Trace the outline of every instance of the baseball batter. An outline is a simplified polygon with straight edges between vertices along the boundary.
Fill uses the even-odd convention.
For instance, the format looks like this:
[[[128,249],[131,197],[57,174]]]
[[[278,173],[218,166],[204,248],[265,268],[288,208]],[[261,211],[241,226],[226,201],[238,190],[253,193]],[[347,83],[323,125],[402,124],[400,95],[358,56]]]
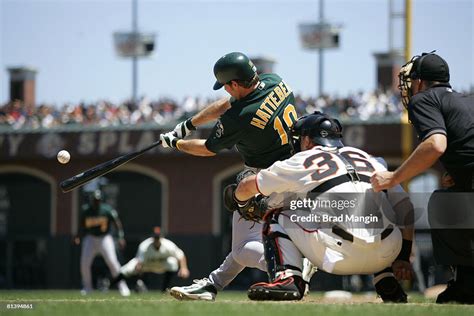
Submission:
[[[164,291],[168,288],[169,283],[172,277],[177,274],[178,277],[185,278],[189,277],[189,272],[186,257],[184,253],[176,244],[162,236],[160,227],[154,227],[153,236],[146,239],[140,243],[135,257],[126,264],[120,268],[120,273],[113,283],[115,283],[123,279],[149,272],[159,274],[164,274],[161,290]],[[137,284],[143,283],[138,279]]]
[[[191,118],[177,125],[174,131],[160,135],[164,147],[175,148],[186,153],[199,156],[213,156],[220,151],[236,146],[248,168],[256,170],[270,166],[273,162],[291,157],[287,131],[297,119],[292,89],[277,74],[268,74],[258,75],[252,62],[244,53],[234,52],[224,55],[215,63],[214,72],[217,80],[214,86],[214,91],[223,87],[232,97],[215,102]],[[207,279],[197,280],[192,286],[172,288],[170,293],[177,299],[193,299],[214,300],[218,290],[222,290],[226,286],[246,267],[256,268],[266,271],[263,247],[261,240],[261,225],[239,220],[239,215],[234,212],[232,226],[232,250],[220,267],[212,272]],[[208,139],[182,139],[198,126],[217,120],[217,121]]]
[[[301,151],[289,159],[277,162],[267,169],[261,170],[258,174],[245,178],[236,189],[234,196],[238,204],[248,200],[259,193],[266,196],[288,192],[306,197],[301,201],[295,198],[281,210],[268,217],[263,232],[263,238],[271,283],[258,283],[249,288],[249,298],[256,300],[297,300],[303,298],[304,284],[302,277],[302,256],[306,257],[319,269],[338,275],[359,274],[375,274],[374,282],[377,292],[385,302],[406,302],[406,296],[396,280],[395,275],[401,278],[410,278],[412,273],[409,257],[413,235],[412,219],[406,223],[413,209],[406,193],[398,187],[385,193],[374,193],[371,188],[370,177],[376,170],[386,170],[383,165],[363,151],[352,147],[344,147],[341,141],[342,135],[342,127],[339,122],[317,111],[297,121],[292,130],[294,135],[300,136]],[[402,216],[403,222],[408,224],[401,229],[393,221],[395,213]],[[308,204],[310,210],[316,210],[315,214],[298,211],[303,207],[303,201]],[[384,210],[377,215],[364,213],[379,210],[381,205]],[[329,201],[331,205],[327,204],[312,205],[322,201]],[[320,198],[312,200],[313,204],[308,203],[315,194]],[[358,199],[351,203],[354,196]],[[308,222],[315,223],[308,226]]]
[[[125,243],[122,225],[117,213],[111,206],[102,201],[102,194],[100,190],[95,190],[91,195],[91,200],[89,204],[83,205],[80,222],[79,235],[76,239],[76,243],[82,243],[82,247],[80,265],[83,288],[81,292],[84,295],[92,292],[93,288],[92,284],[91,267],[93,261],[96,255],[100,254],[104,259],[113,277],[117,277],[119,273],[120,265],[117,257],[113,239],[110,233],[111,224],[115,225],[118,231],[120,245],[124,247]],[[124,280],[117,283],[119,291],[122,296],[129,296],[130,292]]]

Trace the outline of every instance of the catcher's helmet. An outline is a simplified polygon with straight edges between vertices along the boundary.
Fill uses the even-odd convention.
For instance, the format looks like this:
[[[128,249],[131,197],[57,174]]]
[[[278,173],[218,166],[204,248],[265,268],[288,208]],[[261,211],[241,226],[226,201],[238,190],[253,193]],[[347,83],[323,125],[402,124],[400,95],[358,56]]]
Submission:
[[[339,148],[344,147],[342,141],[342,126],[338,120],[330,117],[316,110],[314,113],[303,116],[294,123],[290,131],[292,140],[291,144],[294,152],[300,151],[299,144],[299,138],[303,136],[309,136],[315,144],[326,146]]]
[[[223,56],[215,63],[214,68],[214,74],[217,80],[213,87],[214,90],[218,90],[224,85],[233,80],[237,80],[250,81],[257,73],[256,67],[253,63],[245,54],[238,52],[233,52]]]

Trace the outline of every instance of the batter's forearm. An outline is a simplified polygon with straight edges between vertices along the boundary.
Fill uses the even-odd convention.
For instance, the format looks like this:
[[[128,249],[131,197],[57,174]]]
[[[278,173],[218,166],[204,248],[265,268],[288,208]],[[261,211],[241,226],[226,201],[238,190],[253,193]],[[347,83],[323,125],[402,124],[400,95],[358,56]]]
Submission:
[[[197,156],[213,156],[216,154],[215,153],[208,150],[205,144],[206,140],[202,139],[191,139],[189,140],[178,140],[177,145],[177,149],[185,153]]]
[[[203,125],[216,120],[230,108],[231,106],[229,99],[225,98],[214,102],[207,106],[202,110],[192,117],[191,122],[196,127]]]

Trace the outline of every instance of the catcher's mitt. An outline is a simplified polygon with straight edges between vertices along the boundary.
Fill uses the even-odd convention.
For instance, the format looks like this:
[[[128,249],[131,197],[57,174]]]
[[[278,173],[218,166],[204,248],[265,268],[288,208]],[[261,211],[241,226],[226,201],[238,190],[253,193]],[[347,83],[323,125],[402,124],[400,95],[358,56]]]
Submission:
[[[234,193],[237,187],[236,183],[227,186],[224,190],[224,203],[227,209],[232,212],[237,211],[240,215],[240,217],[246,220],[255,222],[259,222],[263,217],[268,207],[267,202],[267,198],[261,195],[254,197],[243,203],[236,201]]]

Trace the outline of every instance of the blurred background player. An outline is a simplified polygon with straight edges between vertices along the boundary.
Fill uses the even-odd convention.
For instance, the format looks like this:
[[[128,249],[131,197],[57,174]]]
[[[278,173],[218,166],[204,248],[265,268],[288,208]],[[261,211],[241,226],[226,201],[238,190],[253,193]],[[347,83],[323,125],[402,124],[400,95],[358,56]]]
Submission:
[[[338,121],[318,112],[299,118],[292,128],[292,140],[299,136],[299,141],[294,143],[295,150],[302,150],[289,159],[274,164],[255,175],[245,178],[239,185],[234,194],[235,201],[239,204],[243,204],[257,194],[268,196],[275,194],[294,193],[306,197],[321,199],[333,202],[346,202],[356,196],[356,206],[340,209],[318,207],[315,216],[341,214],[362,216],[380,212],[377,221],[357,225],[358,220],[319,220],[304,228],[305,221],[294,220],[297,214],[307,216],[308,209],[301,212],[287,208],[281,209],[266,217],[263,234],[270,283],[256,283],[249,290],[249,298],[256,300],[300,300],[303,296],[305,283],[302,278],[302,256],[306,257],[319,269],[337,275],[362,274],[374,274],[374,283],[377,293],[385,302],[406,303],[408,298],[396,279],[410,279],[413,272],[409,261],[413,236],[413,207],[406,193],[398,187],[385,193],[371,194],[370,176],[376,170],[385,170],[384,166],[365,152],[357,148],[344,146],[342,142],[342,126]],[[374,222],[381,223],[374,227]]]
[[[474,200],[473,196],[474,188],[474,96],[461,94],[453,90],[450,84],[450,74],[447,62],[435,53],[424,53],[420,56],[415,56],[401,68],[399,76],[402,101],[408,112],[410,121],[413,125],[421,142],[407,160],[393,172],[385,171],[376,173],[372,178],[373,189],[378,191],[390,188],[414,177],[428,169],[439,160],[452,178],[449,189],[437,191],[431,196],[428,208],[433,246],[433,253],[437,263],[454,267],[454,279],[448,283],[448,288],[438,296],[436,303],[455,302],[459,303],[474,304],[474,215],[472,207]]]
[[[121,267],[119,275],[111,284],[115,284],[120,281],[134,276],[138,276],[137,283],[137,289],[142,290],[146,290],[146,286],[141,278],[141,274],[149,272],[159,274],[164,274],[163,282],[161,288],[163,292],[167,289],[172,277],[175,275],[183,279],[188,278],[190,273],[187,266],[187,260],[185,254],[176,244],[162,236],[160,227],[155,227],[153,231],[153,236],[148,238],[140,243],[135,258],[131,259],[128,263]]]
[[[255,65],[244,53],[232,52],[221,57],[214,65],[214,74],[217,80],[213,88],[217,90],[223,87],[231,95],[231,99],[223,99],[213,103],[194,116],[177,125],[173,131],[160,135],[163,147],[174,148],[186,153],[198,156],[213,156],[220,151],[236,146],[245,163],[245,169],[238,178],[267,167],[276,161],[288,158],[291,150],[286,132],[297,118],[294,95],[291,88],[276,74],[266,74],[258,75]],[[261,240],[261,225],[240,220],[240,216],[234,211],[232,223],[232,250],[218,269],[214,270],[207,278],[196,280],[194,285],[183,287],[173,287],[169,293],[177,299],[191,299],[214,300],[218,290],[223,290],[245,267],[256,268],[266,272],[263,246]],[[199,126],[218,120],[208,139],[183,139]]]
[[[82,243],[80,266],[83,288],[80,293],[84,295],[93,291],[91,268],[92,263],[96,255],[100,254],[105,261],[114,279],[119,274],[120,264],[117,258],[113,237],[110,232],[112,223],[117,228],[119,239],[119,244],[121,248],[125,248],[125,242],[122,224],[115,209],[110,205],[102,201],[102,191],[98,189],[90,193],[90,198],[88,203],[82,206],[82,211],[80,220],[79,233],[75,240],[76,244]],[[130,292],[126,282],[122,280],[117,283],[119,291],[122,296],[129,296]]]

